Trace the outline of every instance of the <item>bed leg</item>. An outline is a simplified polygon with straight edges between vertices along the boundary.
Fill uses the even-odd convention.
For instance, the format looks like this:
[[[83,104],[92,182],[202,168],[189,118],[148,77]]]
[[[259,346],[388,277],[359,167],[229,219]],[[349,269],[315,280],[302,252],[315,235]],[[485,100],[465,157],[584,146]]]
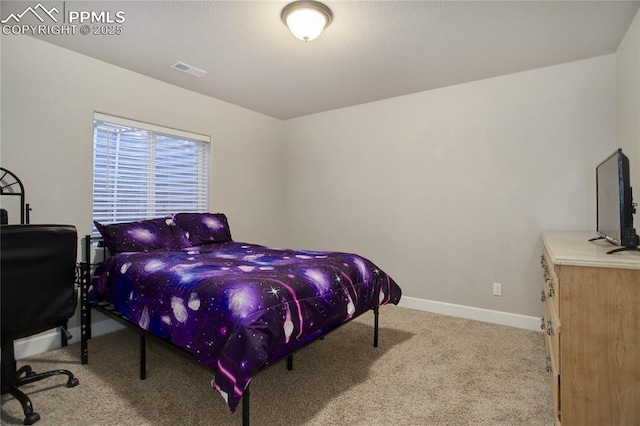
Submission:
[[[140,337],[139,341],[140,345],[140,380],[145,380],[146,378],[146,337],[144,333],[140,333]]]
[[[378,346],[378,333],[379,313],[379,307],[375,306],[373,310],[374,312],[374,338],[373,345],[376,349]]]
[[[245,390],[242,397],[242,425],[245,426],[249,426],[250,418],[250,411],[249,407],[250,397],[250,386],[248,385],[245,389]]]
[[[293,369],[293,355],[289,355],[287,358],[287,369],[288,371],[292,371]]]
[[[91,235],[87,235],[83,238],[85,239],[84,250],[84,259],[81,265],[81,278],[80,276],[81,285],[80,289],[81,293],[81,309],[84,309],[81,313],[81,319],[82,315],[86,315],[86,333],[87,339],[91,339],[91,312],[88,300],[88,294],[92,279],[91,274],[91,267],[92,239]]]
[[[66,347],[68,344],[68,340],[74,338],[68,330],[68,321],[66,321],[63,326],[57,327],[60,329],[61,333],[61,347]]]
[[[90,306],[83,300],[80,307],[81,311],[81,332],[80,330],[81,338],[81,364],[88,364],[88,341],[91,337],[91,317]]]
[[[83,320],[83,324],[81,326],[81,364],[88,364],[88,341],[86,327],[86,323],[85,325]],[[86,315],[82,314],[82,318]]]
[[[81,327],[80,332],[81,336],[81,364],[88,364],[88,341],[91,337],[91,322],[90,307],[88,301],[88,290],[90,278],[90,263],[89,261],[91,240],[89,236],[85,236],[85,261],[81,263],[80,270],[80,275],[79,279],[80,283],[80,313]]]

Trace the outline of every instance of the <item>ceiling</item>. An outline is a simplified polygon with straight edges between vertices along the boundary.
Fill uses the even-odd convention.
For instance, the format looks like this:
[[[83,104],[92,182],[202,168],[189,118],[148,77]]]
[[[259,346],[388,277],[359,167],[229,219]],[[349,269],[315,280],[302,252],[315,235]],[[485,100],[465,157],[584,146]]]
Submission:
[[[333,11],[334,21],[317,40],[305,43],[293,37],[279,18],[286,1],[168,1],[64,2],[64,10],[124,11],[126,16],[121,35],[90,35],[39,36],[46,41],[154,78],[280,119],[286,119],[471,81],[613,53],[617,48],[640,5],[638,1],[327,1],[326,5]],[[169,67],[179,60],[208,72],[198,78]],[[3,18],[8,9],[3,1]]]

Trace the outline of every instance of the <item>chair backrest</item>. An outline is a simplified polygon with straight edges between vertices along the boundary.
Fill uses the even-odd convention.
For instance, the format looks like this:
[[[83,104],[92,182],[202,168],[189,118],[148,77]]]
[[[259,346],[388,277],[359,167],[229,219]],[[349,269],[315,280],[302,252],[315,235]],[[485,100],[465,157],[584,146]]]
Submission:
[[[0,270],[1,300],[1,325],[3,342],[27,336],[53,328],[64,323],[74,314],[77,303],[75,284],[75,270],[77,258],[77,232],[75,227],[70,225],[1,225],[0,230]]]

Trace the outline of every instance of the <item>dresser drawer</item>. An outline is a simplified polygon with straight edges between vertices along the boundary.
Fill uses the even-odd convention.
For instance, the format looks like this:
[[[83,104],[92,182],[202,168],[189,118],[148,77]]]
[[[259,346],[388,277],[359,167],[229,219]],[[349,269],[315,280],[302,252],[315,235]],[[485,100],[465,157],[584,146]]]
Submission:
[[[560,371],[558,361],[557,351],[554,353],[553,346],[553,337],[545,332],[544,339],[546,354],[546,370],[549,374],[549,380],[551,381],[552,389],[552,399],[554,411],[554,422],[556,426],[561,424],[561,404]]]
[[[559,301],[559,296],[560,284],[554,267],[546,250],[541,257],[541,265],[543,272],[543,288],[545,292],[545,299],[553,305],[553,310],[557,318],[560,318]]]
[[[562,419],[561,415],[562,411],[561,402],[561,388],[560,375],[556,371],[552,370],[551,375],[552,393],[554,413],[554,422],[556,426],[562,425],[561,421]]]
[[[541,326],[545,335],[545,345],[548,341],[549,350],[547,354],[551,357],[551,361],[556,371],[560,373],[560,338],[559,340],[560,332],[560,321],[554,312],[552,303],[548,299],[544,304],[544,314]]]

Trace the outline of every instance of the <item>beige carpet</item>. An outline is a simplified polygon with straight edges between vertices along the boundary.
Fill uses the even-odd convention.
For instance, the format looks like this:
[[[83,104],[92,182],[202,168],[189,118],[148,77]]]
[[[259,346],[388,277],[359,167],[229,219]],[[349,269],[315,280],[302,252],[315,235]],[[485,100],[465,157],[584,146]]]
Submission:
[[[543,337],[541,333],[439,315],[386,305],[380,309],[380,348],[372,348],[373,314],[368,313],[297,353],[294,359],[294,371],[288,372],[283,361],[261,372],[253,379],[251,387],[251,425],[553,425],[550,378],[545,369]],[[50,378],[24,387],[41,417],[40,425],[241,425],[241,409],[230,416],[221,397],[210,386],[211,373],[161,345],[150,343],[148,349],[148,379],[138,380],[138,338],[132,331],[125,330],[90,340],[90,364],[80,365],[78,344],[19,361],[19,367],[28,361],[37,371],[59,368],[71,369],[81,382],[76,388],[66,388],[62,377]],[[2,424],[21,424],[23,417],[19,403],[8,395],[2,395]]]

